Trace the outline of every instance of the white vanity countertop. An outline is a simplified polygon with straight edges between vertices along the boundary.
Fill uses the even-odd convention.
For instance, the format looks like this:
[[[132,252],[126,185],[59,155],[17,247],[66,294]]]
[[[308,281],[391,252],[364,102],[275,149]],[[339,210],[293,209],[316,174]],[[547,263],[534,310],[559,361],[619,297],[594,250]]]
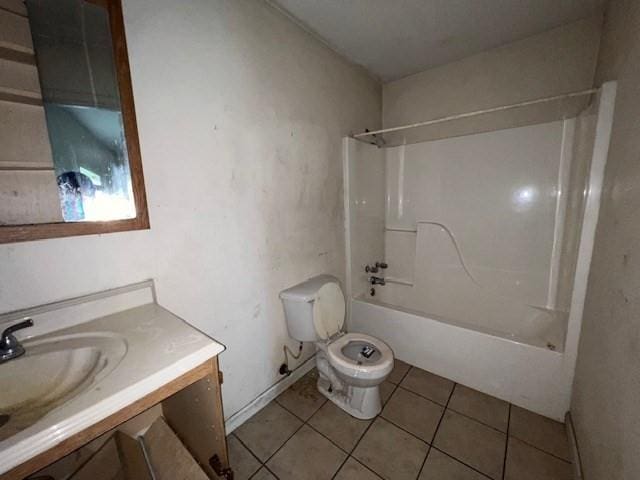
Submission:
[[[57,337],[73,338],[103,336],[117,338],[121,349],[127,349],[117,366],[110,365],[110,373],[102,378],[98,375],[90,387],[48,413],[31,426],[0,442],[0,475],[58,444],[64,440],[118,411],[184,374],[222,352],[225,347],[194,328],[154,302],[58,330],[40,334],[23,342],[29,352],[29,344]]]

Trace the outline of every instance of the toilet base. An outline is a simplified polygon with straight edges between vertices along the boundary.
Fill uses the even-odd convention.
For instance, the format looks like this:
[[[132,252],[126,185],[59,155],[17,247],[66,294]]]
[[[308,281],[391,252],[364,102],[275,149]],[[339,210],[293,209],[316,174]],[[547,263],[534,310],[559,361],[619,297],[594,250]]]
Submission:
[[[380,413],[382,408],[379,387],[378,385],[367,387],[356,387],[347,385],[337,377],[321,354],[317,358],[317,366],[319,375],[317,387],[320,392],[340,408],[355,418],[366,420],[371,419]]]
[[[373,418],[381,412],[381,405],[379,387],[377,386],[367,388],[347,387],[347,393],[333,391],[329,391],[330,384],[327,380],[320,378],[318,381],[318,390],[331,401],[343,410],[352,416],[359,419],[366,420]]]

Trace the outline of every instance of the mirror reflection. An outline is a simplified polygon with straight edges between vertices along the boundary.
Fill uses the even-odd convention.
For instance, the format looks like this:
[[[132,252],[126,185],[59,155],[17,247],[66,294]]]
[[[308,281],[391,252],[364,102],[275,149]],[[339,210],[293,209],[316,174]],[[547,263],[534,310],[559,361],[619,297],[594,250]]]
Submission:
[[[4,118],[0,142],[0,195],[2,199],[0,210],[0,224],[13,225],[38,223],[104,221],[135,218],[136,213],[123,119],[109,15],[106,2],[78,0],[26,0],[23,11],[0,11],[2,24],[6,26],[0,33],[0,45],[9,45],[0,49],[0,118]]]

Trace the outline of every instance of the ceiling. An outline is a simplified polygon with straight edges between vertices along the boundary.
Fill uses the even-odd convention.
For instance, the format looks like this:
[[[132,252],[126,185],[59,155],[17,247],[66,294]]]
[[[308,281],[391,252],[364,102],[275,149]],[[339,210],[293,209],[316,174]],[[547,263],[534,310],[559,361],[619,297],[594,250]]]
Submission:
[[[361,65],[384,82],[397,79],[469,56],[482,51],[524,38],[599,12],[606,0],[268,0],[275,6],[284,11],[305,28],[320,38],[333,49],[353,62]]]

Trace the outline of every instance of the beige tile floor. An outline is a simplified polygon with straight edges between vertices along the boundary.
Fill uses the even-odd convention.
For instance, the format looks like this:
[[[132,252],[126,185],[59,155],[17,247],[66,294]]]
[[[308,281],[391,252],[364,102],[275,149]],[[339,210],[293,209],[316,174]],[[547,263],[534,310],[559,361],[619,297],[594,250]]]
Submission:
[[[564,425],[396,360],[395,370],[381,387],[384,409],[374,420],[364,421],[351,417],[322,396],[316,388],[317,371],[310,372],[229,436],[228,440],[231,463],[237,480],[256,479],[335,480],[487,480],[571,480],[572,471]]]

